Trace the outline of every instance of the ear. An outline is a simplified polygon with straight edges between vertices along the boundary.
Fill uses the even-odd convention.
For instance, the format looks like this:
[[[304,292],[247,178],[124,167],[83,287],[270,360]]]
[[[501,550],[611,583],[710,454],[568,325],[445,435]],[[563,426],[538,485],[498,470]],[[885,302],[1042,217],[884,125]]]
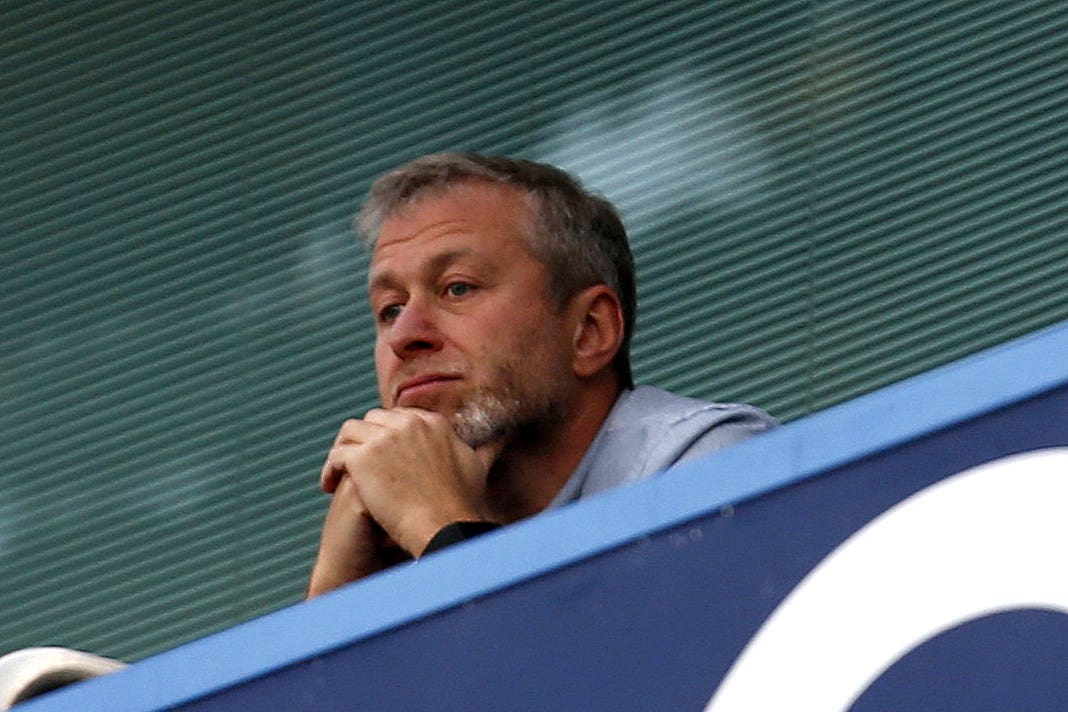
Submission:
[[[572,367],[575,374],[580,377],[590,377],[611,364],[622,344],[624,332],[624,321],[621,303],[615,292],[602,283],[583,290],[574,297],[570,308],[574,319]]]

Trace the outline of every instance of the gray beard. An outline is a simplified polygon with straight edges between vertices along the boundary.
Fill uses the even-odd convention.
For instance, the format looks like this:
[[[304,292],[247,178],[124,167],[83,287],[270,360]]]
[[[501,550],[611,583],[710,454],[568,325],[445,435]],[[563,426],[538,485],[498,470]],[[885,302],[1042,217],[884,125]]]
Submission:
[[[453,417],[453,427],[459,438],[470,447],[477,448],[502,438],[510,438],[520,431],[532,431],[531,435],[560,420],[563,411],[562,404],[544,394],[539,398],[522,399],[512,395],[505,396],[487,391],[480,391],[460,407]]]
[[[480,447],[510,434],[518,427],[517,416],[523,409],[523,403],[514,397],[503,398],[497,394],[483,391],[478,393],[464,404],[453,416],[453,427],[460,439],[472,448]]]

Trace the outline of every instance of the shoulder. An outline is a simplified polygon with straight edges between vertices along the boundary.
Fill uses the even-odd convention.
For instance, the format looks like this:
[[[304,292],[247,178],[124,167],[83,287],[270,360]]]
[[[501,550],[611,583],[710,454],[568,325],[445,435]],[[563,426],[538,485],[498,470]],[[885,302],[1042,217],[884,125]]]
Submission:
[[[587,493],[642,479],[662,471],[679,462],[706,454],[775,427],[777,421],[761,409],[747,404],[710,402],[681,396],[652,386],[640,386],[621,394],[598,436],[587,486]]]
[[[621,394],[606,424],[606,428],[621,428],[644,427],[662,431],[666,433],[672,432],[697,434],[723,426],[748,430],[752,433],[760,432],[775,426],[778,422],[762,409],[748,404],[711,402],[682,396],[651,386],[640,386]]]

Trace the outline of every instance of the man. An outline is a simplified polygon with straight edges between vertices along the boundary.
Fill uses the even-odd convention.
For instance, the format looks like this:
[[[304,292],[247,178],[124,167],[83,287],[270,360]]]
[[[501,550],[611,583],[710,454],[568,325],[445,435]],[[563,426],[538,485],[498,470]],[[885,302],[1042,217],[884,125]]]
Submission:
[[[446,154],[421,158],[378,179],[358,221],[372,255],[368,293],[377,324],[375,362],[382,407],[343,424],[321,471],[321,488],[333,495],[309,587],[311,597],[391,565],[590,494],[659,472],[679,461],[720,448],[773,426],[774,420],[750,406],[702,403],[649,387],[634,388],[628,357],[636,300],[632,257],[622,223],[608,200],[588,194],[575,179],[555,168],[532,162],[470,155]]]

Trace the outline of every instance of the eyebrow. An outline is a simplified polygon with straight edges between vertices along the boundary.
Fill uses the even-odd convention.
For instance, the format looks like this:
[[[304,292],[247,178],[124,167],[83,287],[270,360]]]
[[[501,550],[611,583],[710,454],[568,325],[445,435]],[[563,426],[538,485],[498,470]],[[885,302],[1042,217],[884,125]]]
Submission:
[[[449,265],[462,258],[477,255],[473,249],[464,247],[446,251],[432,257],[426,264],[421,266],[419,270],[425,270],[435,275],[439,274],[446,269]],[[401,285],[400,281],[393,272],[386,271],[374,275],[370,280],[368,286],[368,292],[372,293],[379,290],[394,288],[399,288]]]

